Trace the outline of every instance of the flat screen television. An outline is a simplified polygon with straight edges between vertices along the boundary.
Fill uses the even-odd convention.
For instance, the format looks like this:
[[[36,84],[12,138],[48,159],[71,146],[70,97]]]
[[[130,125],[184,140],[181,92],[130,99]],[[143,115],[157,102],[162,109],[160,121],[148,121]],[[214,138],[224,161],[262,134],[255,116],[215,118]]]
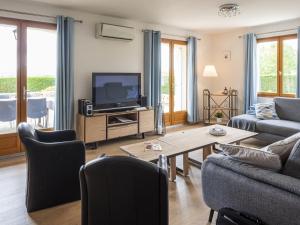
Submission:
[[[116,110],[132,108],[139,106],[139,102],[141,91],[141,73],[92,73],[92,97],[93,105],[94,109],[99,111],[110,110]]]

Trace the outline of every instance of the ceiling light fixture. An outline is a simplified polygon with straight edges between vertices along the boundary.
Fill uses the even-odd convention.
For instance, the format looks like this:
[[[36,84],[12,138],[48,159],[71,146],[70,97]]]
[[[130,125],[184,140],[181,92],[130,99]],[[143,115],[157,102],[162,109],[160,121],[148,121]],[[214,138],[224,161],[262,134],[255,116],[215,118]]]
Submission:
[[[237,4],[232,3],[230,4],[224,4],[220,6],[219,7],[218,15],[220,16],[227,17],[231,17],[236,16],[240,14],[240,6]]]

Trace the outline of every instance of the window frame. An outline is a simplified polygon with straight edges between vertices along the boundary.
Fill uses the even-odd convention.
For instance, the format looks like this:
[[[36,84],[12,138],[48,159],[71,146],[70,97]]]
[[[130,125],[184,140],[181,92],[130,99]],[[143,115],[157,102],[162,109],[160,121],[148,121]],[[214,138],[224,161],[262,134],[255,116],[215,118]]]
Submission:
[[[283,91],[283,78],[282,74],[283,68],[283,41],[286,40],[297,39],[297,34],[291,34],[289,35],[277,36],[273,37],[261,38],[257,39],[257,44],[267,42],[276,41],[277,43],[277,92],[264,92],[258,91],[257,94],[258,97],[287,97],[294,98],[297,96],[294,94],[284,94]]]

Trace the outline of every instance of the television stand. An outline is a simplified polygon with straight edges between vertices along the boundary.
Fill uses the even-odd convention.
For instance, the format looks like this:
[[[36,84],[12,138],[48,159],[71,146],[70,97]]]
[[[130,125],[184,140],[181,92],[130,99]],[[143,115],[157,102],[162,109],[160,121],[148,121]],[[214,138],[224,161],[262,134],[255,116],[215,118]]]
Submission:
[[[114,112],[108,112],[94,113],[94,115],[89,117],[79,114],[77,116],[76,128],[77,132],[78,138],[86,143],[86,144],[93,143],[97,146],[97,143],[101,141],[105,141],[121,137],[132,135],[136,135],[140,134],[144,139],[144,133],[149,132],[154,130],[154,110],[151,108],[141,108],[143,109],[136,108],[136,109]]]

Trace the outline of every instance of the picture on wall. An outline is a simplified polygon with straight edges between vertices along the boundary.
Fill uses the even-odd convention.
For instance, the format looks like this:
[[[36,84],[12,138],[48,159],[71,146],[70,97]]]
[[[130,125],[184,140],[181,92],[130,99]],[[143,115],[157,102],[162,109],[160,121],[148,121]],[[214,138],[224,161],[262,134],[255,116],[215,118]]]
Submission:
[[[224,51],[223,54],[223,59],[226,61],[230,61],[231,59],[231,51]]]

